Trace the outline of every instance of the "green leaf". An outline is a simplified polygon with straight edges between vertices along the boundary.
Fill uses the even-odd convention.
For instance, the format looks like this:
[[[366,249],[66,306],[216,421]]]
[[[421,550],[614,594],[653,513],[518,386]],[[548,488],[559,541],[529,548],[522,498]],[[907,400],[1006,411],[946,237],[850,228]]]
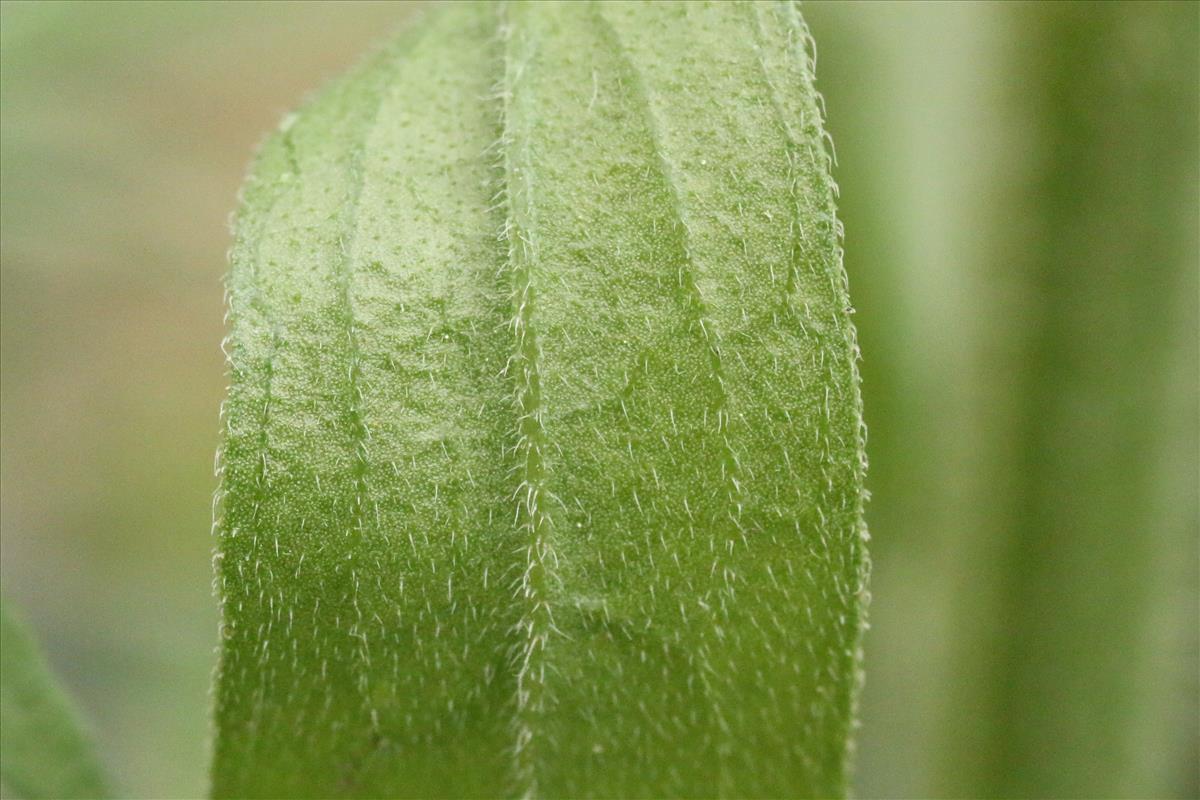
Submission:
[[[863,441],[856,363],[829,166],[805,27],[792,3],[537,4],[445,6],[323,93],[265,144],[244,191],[229,282],[231,384],[225,418],[217,566],[225,633],[216,689],[215,796],[833,796],[845,793],[865,589]]]
[[[32,637],[23,624],[12,616],[7,602],[0,598],[0,753],[0,778],[7,789],[24,798],[97,798],[109,796],[108,782],[67,698],[51,676]]]

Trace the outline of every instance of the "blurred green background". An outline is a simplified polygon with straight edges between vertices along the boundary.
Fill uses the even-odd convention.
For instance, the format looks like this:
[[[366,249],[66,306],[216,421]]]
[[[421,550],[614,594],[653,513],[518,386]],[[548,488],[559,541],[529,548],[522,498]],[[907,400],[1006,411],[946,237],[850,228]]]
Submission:
[[[819,46],[818,76],[837,149],[848,266],[860,335],[869,439],[873,576],[857,780],[859,796],[1197,796],[1200,792],[1200,545],[1198,255],[1200,163],[1200,5],[1191,3],[1029,4],[806,3],[805,13]],[[289,108],[418,10],[412,5],[377,3],[3,3],[0,37],[0,577],[85,713],[124,793],[140,797],[198,797],[206,794],[208,691],[218,629],[210,573],[212,469],[224,383],[221,281],[235,195],[255,145]]]

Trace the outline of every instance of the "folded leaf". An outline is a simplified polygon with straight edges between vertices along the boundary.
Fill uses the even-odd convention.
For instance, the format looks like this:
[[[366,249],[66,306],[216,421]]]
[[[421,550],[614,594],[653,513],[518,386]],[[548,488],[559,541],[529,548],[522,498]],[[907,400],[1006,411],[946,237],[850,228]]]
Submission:
[[[844,794],[864,595],[863,442],[856,362],[829,169],[805,26],[791,3],[452,5],[439,10],[293,116],[265,146],[244,191],[229,282],[231,376],[223,451],[218,566],[225,632],[216,694],[215,796],[831,796]]]

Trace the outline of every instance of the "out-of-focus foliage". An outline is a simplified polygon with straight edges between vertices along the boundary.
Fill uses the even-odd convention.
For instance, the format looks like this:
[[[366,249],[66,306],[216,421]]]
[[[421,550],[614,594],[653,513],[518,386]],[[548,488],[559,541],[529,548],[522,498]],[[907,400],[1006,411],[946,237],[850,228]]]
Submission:
[[[807,15],[822,54],[817,71],[838,150],[851,289],[859,310],[873,499],[868,511],[874,564],[859,777],[862,796],[1196,796],[1197,786],[1197,294],[1198,16],[1195,3],[904,5],[810,4]]]
[[[1075,794],[1197,796],[1197,387],[1197,8],[1196,4],[871,4],[806,2],[804,11],[820,50],[817,71],[838,153],[851,288],[858,311],[871,456],[873,584],[857,776],[860,796]],[[90,716],[105,758],[134,796],[195,797],[206,792],[209,678],[216,636],[208,537],[217,405],[223,392],[220,311],[228,212],[254,145],[313,86],[341,71],[411,11],[388,4],[4,4],[0,28],[0,509],[3,588],[27,610],[52,662]]]
[[[47,669],[36,643],[25,625],[17,619],[9,604],[0,597],[0,754],[0,781],[24,798],[96,798],[109,796],[106,777],[96,760],[90,741],[82,729],[70,704]]]

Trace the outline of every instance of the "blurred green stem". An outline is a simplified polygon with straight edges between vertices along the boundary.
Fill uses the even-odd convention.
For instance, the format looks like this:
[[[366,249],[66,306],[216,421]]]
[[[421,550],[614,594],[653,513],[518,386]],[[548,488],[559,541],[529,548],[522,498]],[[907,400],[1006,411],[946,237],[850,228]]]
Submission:
[[[993,269],[1021,273],[1027,285],[1008,329],[1016,341],[1012,388],[1021,397],[1014,419],[1013,494],[1005,552],[993,569],[1000,588],[991,665],[992,770],[974,790],[1000,796],[1143,796],[1195,792],[1196,723],[1181,709],[1195,709],[1195,662],[1196,603],[1186,587],[1196,585],[1196,447],[1197,13],[1195,5],[1167,4],[1045,5],[1016,11],[1033,19],[1013,61],[1025,75],[1020,94],[1028,106],[1033,179],[1018,198],[1028,212],[1028,246],[1003,252]]]
[[[805,11],[822,46],[820,87],[830,100],[830,128],[838,143],[849,274],[857,303],[871,455],[873,599],[858,786],[865,797],[1197,796],[1197,707],[1197,313],[1197,7],[1193,4],[809,4]]]

